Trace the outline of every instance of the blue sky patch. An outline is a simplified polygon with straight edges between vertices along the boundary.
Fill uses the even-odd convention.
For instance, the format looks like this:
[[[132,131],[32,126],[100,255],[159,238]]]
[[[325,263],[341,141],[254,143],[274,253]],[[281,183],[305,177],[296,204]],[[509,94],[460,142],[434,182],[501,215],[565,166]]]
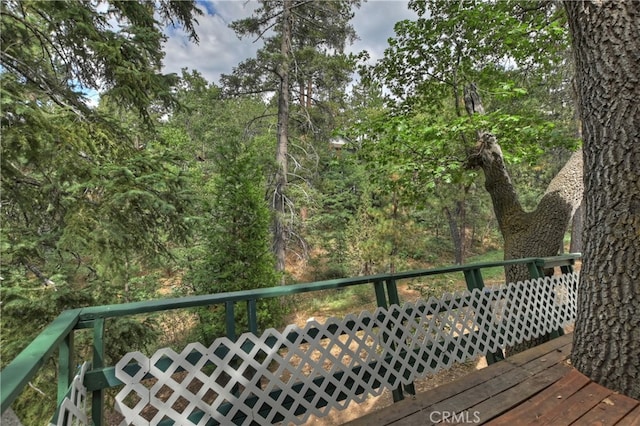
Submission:
[[[215,6],[215,2],[211,1],[203,0],[199,0],[195,3],[208,15],[212,16],[217,14],[217,11]]]

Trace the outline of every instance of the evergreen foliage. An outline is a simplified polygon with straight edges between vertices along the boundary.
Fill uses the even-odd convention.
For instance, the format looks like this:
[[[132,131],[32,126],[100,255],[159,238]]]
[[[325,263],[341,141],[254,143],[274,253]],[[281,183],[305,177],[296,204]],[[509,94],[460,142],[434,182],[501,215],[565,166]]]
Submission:
[[[199,12],[193,2],[115,2],[104,11],[98,5],[82,2],[23,2],[3,1],[1,19],[2,146],[1,165],[3,199],[2,272],[6,287],[35,284],[57,285],[78,280],[117,280],[121,286],[127,277],[127,267],[141,259],[156,258],[167,251],[167,239],[178,242],[187,236],[189,190],[185,189],[185,177],[175,165],[176,154],[167,152],[153,134],[141,134],[140,127],[127,129],[113,113],[113,108],[90,108],[83,91],[101,89],[105,99],[122,108],[130,108],[139,114],[147,128],[153,123],[148,108],[152,101],[169,101],[170,84],[175,78],[159,74],[162,56],[162,23],[174,21],[184,26],[194,38],[193,15]]]
[[[2,140],[0,162],[2,227],[0,231],[2,324],[1,358],[4,366],[48,323],[65,309],[143,299],[156,295],[138,282],[135,276],[170,255],[170,245],[184,243],[188,237],[191,193],[187,188],[186,176],[176,165],[177,153],[165,150],[162,140],[150,130],[155,122],[149,107],[154,101],[168,106],[174,103],[170,88],[176,78],[160,74],[164,23],[171,22],[184,26],[194,38],[193,15],[198,13],[194,2],[85,2],[2,1],[0,13],[0,83],[2,111],[0,117]],[[155,341],[157,336],[148,320],[131,319],[107,323],[108,359],[117,359],[126,351]],[[40,403],[41,395],[30,387],[13,406],[27,424],[44,424],[54,411],[55,397]],[[32,385],[47,395],[55,395],[55,368],[43,369]],[[86,94],[99,89],[103,103],[113,102],[111,106],[91,107]],[[85,358],[87,340],[81,336],[76,339],[77,353]],[[119,105],[119,115],[115,115],[113,105]]]
[[[264,176],[251,148],[227,133],[224,138],[224,143],[217,145],[215,162],[217,171],[212,183],[212,198],[210,204],[210,212],[205,221],[204,235],[205,241],[205,252],[186,279],[196,294],[209,294],[276,286],[278,282],[278,275],[274,268],[275,261],[270,249],[269,238],[270,214],[264,198]],[[225,334],[224,310],[221,305],[207,310],[200,310],[199,340],[209,345],[213,339]],[[258,315],[261,329],[280,324],[282,307],[279,300],[261,301],[258,307]],[[237,333],[248,330],[246,306],[237,305],[235,309]]]
[[[73,112],[80,117],[91,117],[95,115],[84,101],[84,92],[91,89],[110,94],[119,105],[132,108],[149,122],[150,118],[147,108],[151,100],[161,100],[168,104],[174,103],[169,90],[176,77],[160,73],[164,24],[182,25],[193,40],[197,41],[194,25],[194,17],[201,13],[193,1],[174,1],[164,0],[156,2],[128,1],[104,3],[73,0],[55,2],[2,0],[1,31],[2,46],[1,63],[5,74],[14,75],[21,88],[13,93],[17,99],[29,99],[28,94],[39,93],[46,95],[49,101]]]
[[[184,70],[177,95],[185,109],[175,114],[162,130],[173,135],[177,148],[194,154],[185,165],[191,172],[194,186],[198,184],[199,218],[194,224],[195,243],[191,249],[184,249],[182,254],[187,272],[183,281],[183,290],[190,294],[210,294],[275,286],[279,277],[275,270],[275,260],[270,249],[269,234],[271,217],[265,197],[267,171],[271,164],[265,157],[268,147],[263,146],[263,126],[269,124],[254,119],[254,115],[264,111],[265,104],[255,99],[223,99],[219,88],[206,82],[199,73]],[[194,338],[210,343],[214,338],[225,334],[224,308],[220,306],[197,312],[200,321]],[[278,326],[283,309],[279,300],[262,302],[258,307],[260,327]],[[237,333],[247,330],[247,317],[246,306],[235,306]]]

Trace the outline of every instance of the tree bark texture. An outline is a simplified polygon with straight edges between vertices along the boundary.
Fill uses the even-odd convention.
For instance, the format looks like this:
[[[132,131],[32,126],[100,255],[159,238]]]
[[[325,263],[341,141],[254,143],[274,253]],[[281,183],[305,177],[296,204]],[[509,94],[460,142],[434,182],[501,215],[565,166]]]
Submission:
[[[465,259],[466,251],[467,234],[466,229],[466,213],[465,200],[457,200],[455,203],[455,207],[453,210],[446,206],[443,210],[446,215],[454,247],[455,264],[463,264]]]
[[[582,175],[582,152],[578,151],[573,154],[565,165],[549,184],[542,198],[534,211],[526,212],[522,207],[518,199],[517,193],[506,168],[501,149],[494,135],[487,133],[480,133],[480,149],[477,155],[470,160],[470,165],[482,167],[485,177],[485,187],[491,197],[494,210],[504,242],[504,253],[505,260],[527,257],[543,257],[556,255],[561,247],[565,232],[574,213],[580,204],[583,192]],[[530,279],[527,267],[507,267],[505,271],[507,282],[515,282]]]
[[[280,86],[278,96],[277,150],[276,155],[276,167],[275,186],[273,198],[273,248],[276,259],[276,271],[284,273],[286,265],[286,232],[284,219],[286,206],[286,191],[288,184],[288,131],[290,95],[289,59],[291,51],[291,16],[292,0],[284,0],[282,19],[281,63],[277,71],[280,81]]]
[[[599,384],[640,400],[640,110],[638,104],[640,97],[640,1],[566,1],[565,5],[573,38],[579,106],[583,122],[585,177],[583,256],[572,360],[576,368]]]
[[[576,212],[575,212],[572,220],[571,231],[571,240],[570,245],[569,252],[574,253],[581,253],[583,249],[582,237],[584,220],[584,208],[582,203]]]

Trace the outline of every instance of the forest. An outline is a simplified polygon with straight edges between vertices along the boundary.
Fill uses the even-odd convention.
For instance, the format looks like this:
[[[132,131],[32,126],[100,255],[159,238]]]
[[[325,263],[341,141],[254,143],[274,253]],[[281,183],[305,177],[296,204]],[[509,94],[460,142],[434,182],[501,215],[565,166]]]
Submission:
[[[576,108],[575,67],[566,10],[556,2],[412,0],[408,3],[419,19],[398,22],[382,60],[368,66],[368,53],[346,54],[344,49],[358,37],[350,21],[361,0],[309,1],[290,0],[262,1],[252,16],[229,24],[238,36],[264,40],[263,47],[215,83],[206,80],[198,70],[184,69],[181,74],[161,74],[166,27],[179,26],[198,43],[197,17],[203,13],[195,2],[39,2],[2,0],[1,20],[1,200],[1,357],[3,368],[60,312],[70,308],[249,289],[466,262],[469,257],[497,252],[507,258],[553,255],[570,247],[565,235],[582,199],[581,165],[571,161],[581,145],[581,125]],[[156,317],[111,320],[107,327],[109,360],[135,348],[167,345],[166,326]],[[22,418],[44,420],[55,401],[37,402],[55,386],[50,373],[43,373],[13,407]],[[192,325],[181,343],[211,340],[223,332],[215,311],[201,310],[189,313]],[[259,307],[261,326],[279,326],[296,307],[273,303]],[[87,88],[100,92],[97,106],[88,101]],[[77,348],[87,344],[89,336],[75,340]],[[550,211],[551,195],[554,203],[567,208]]]

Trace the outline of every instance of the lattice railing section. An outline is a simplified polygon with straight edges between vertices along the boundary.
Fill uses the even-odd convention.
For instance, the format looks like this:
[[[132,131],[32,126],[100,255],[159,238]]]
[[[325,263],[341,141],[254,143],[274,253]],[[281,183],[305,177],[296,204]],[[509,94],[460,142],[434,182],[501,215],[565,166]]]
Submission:
[[[73,380],[68,394],[59,406],[55,417],[50,424],[50,426],[82,426],[89,425],[88,417],[86,413],[87,390],[83,383],[86,371],[87,371],[90,363],[86,362],[81,365],[80,370]]]
[[[573,322],[576,312],[577,274],[568,274],[492,288],[446,295],[442,298],[379,309],[340,319],[332,318],[321,324],[312,320],[303,327],[290,325],[281,332],[269,328],[261,336],[245,333],[236,342],[220,337],[208,348],[198,343],[188,344],[180,354],[163,348],[149,358],[138,352],[129,353],[116,365],[116,377],[125,384],[116,397],[116,405],[128,424],[157,424],[164,421],[178,425],[304,423],[311,415],[322,416],[333,408],[343,408],[352,401],[359,401],[447,368],[455,362],[461,362],[548,333]]]

